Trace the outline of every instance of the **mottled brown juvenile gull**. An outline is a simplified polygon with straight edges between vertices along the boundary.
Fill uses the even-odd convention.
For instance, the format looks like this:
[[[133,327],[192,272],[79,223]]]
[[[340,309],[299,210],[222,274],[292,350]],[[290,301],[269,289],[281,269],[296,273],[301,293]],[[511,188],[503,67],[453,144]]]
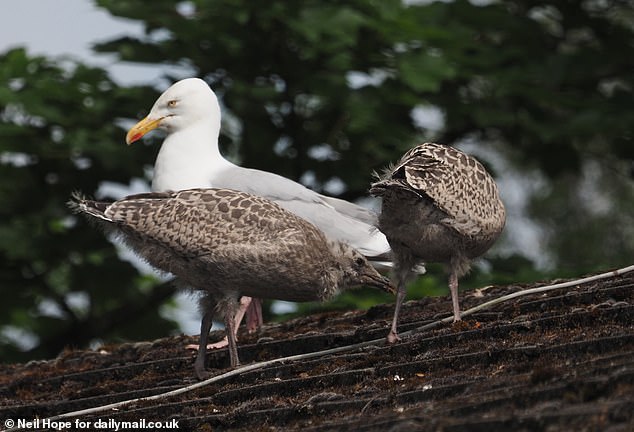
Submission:
[[[168,133],[162,144],[155,163],[152,190],[156,192],[173,191],[192,188],[215,187],[237,190],[266,198],[314,224],[330,239],[344,241],[361,252],[379,268],[389,266],[389,245],[384,235],[375,228],[377,218],[375,213],[352,203],[319,194],[294,181],[269,172],[237,166],[224,158],[217,147],[221,124],[221,111],[216,95],[202,79],[188,78],[173,84],[158,98],[147,116],[128,131],[126,141],[129,145],[157,127]],[[238,319],[245,312],[242,307]],[[245,306],[249,302],[240,302]]]
[[[370,193],[382,197],[382,208],[379,217],[379,228],[386,235],[394,254],[395,262],[394,273],[397,285],[397,295],[394,315],[388,341],[393,342],[398,340],[397,328],[399,311],[406,294],[406,283],[411,274],[412,267],[425,262],[439,262],[447,264],[453,307],[454,321],[460,321],[460,311],[458,297],[458,279],[468,272],[472,260],[486,252],[498,238],[505,224],[505,210],[494,181],[482,165],[473,157],[451,147],[432,143],[426,143],[409,150],[395,166],[388,168],[382,177],[371,186]]]
[[[393,292],[389,280],[381,276],[357,250],[342,242],[328,240],[316,227],[270,201],[241,192],[224,189],[192,189],[178,192],[138,194],[110,203],[92,201],[76,196],[71,203],[72,207],[98,221],[108,230],[119,234],[135,252],[157,268],[172,273],[187,285],[202,292],[201,307],[203,315],[198,353],[194,370],[200,378],[204,377],[206,346],[214,312],[221,315],[227,328],[231,365],[235,367],[239,362],[234,329],[234,320],[240,296],[297,301],[325,300],[350,287],[362,284]]]

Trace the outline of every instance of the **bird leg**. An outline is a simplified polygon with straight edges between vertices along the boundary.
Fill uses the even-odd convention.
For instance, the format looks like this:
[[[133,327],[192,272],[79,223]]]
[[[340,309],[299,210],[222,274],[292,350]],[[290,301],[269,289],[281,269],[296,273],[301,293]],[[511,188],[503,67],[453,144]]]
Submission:
[[[263,325],[262,307],[262,303],[261,299],[252,298],[246,297],[242,297],[241,302],[242,307],[242,300],[246,298],[250,299],[250,303],[246,311],[246,318],[247,330],[250,334],[254,332]],[[238,320],[235,321],[238,322]]]
[[[246,311],[249,309],[253,299],[250,297],[245,296],[241,297],[239,307],[236,313],[234,321],[235,323],[235,335],[236,341],[238,340],[237,335],[237,331]],[[225,337],[219,341],[211,344],[207,344],[206,349],[208,350],[219,349],[228,346],[228,338],[226,334]],[[184,348],[189,349],[196,349],[199,348],[195,345],[188,345]]]
[[[387,338],[388,343],[394,343],[400,341],[397,331],[398,321],[399,312],[406,295],[406,277],[401,273],[405,272],[400,271],[398,275],[398,280],[397,293],[395,305],[395,309],[392,323],[390,332],[388,333]]]
[[[224,316],[227,338],[228,336],[228,345],[231,367],[236,367],[240,364],[238,356],[236,332],[237,332],[237,328],[235,321],[237,313],[240,308],[235,300],[228,300],[225,310],[225,318]]]
[[[454,322],[461,321],[459,301],[458,294],[458,278],[455,270],[451,270],[449,278],[449,287],[452,299],[453,310],[454,318]]]
[[[205,369],[206,349],[209,333],[213,320],[213,311],[211,308],[207,308],[204,312],[201,324],[201,330],[198,349],[198,353],[194,365],[194,369],[197,376],[200,380],[204,380],[207,376]]]

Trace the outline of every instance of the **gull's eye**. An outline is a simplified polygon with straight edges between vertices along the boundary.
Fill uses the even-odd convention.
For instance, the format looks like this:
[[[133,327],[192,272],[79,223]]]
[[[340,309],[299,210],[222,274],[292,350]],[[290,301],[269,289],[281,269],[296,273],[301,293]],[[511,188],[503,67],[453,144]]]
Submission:
[[[364,259],[361,257],[357,257],[355,260],[355,264],[358,266],[362,266],[364,263]]]
[[[177,104],[177,100],[171,100],[167,103],[168,107],[172,108],[176,106]]]

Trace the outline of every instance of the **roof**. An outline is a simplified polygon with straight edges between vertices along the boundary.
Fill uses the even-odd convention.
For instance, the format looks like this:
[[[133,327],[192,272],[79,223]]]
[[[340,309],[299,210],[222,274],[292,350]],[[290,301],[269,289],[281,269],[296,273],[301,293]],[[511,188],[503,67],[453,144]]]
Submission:
[[[462,323],[442,325],[416,333],[393,345],[384,344],[394,305],[380,305],[365,311],[323,313],[265,326],[259,335],[240,333],[239,354],[244,364],[378,339],[365,347],[299,361],[285,361],[229,377],[172,397],[136,403],[65,420],[99,421],[178,421],[179,429],[216,430],[342,430],[359,431],[440,430],[444,431],[633,430],[634,422],[634,273],[629,273],[557,290],[523,296],[470,315]],[[70,349],[54,360],[0,366],[0,419],[36,419],[175,390],[196,382],[193,371],[194,354],[184,351],[184,345],[197,341],[193,336],[178,336],[145,343],[107,345],[96,351]],[[401,333],[452,314],[449,296],[406,302],[402,310]],[[527,286],[513,285],[462,293],[461,302],[465,310],[490,299],[543,284]],[[208,369],[214,376],[229,371],[227,349],[208,354]]]

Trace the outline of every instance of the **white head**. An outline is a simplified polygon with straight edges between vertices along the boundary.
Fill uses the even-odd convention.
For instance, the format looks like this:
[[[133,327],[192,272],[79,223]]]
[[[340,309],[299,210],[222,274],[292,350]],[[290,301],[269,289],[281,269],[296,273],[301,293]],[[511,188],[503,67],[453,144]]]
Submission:
[[[198,78],[188,78],[176,82],[163,93],[155,102],[149,114],[130,129],[126,136],[126,143],[130,144],[138,140],[153,129],[160,128],[170,134],[186,128],[201,122],[209,122],[219,133],[220,127],[221,113],[216,95],[204,81]]]

